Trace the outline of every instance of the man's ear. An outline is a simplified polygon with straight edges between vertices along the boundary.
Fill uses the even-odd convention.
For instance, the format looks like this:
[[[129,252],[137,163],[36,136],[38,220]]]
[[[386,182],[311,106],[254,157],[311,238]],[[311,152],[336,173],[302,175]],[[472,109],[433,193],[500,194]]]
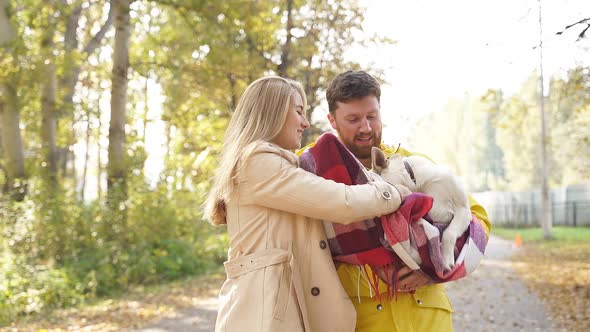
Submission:
[[[372,147],[371,153],[372,165],[372,170],[378,174],[382,172],[383,168],[385,168],[388,166],[388,162],[387,158],[382,150],[377,147]]]
[[[332,114],[330,113],[329,112],[327,116],[330,123],[332,127],[332,128],[336,130],[337,128],[335,120]]]

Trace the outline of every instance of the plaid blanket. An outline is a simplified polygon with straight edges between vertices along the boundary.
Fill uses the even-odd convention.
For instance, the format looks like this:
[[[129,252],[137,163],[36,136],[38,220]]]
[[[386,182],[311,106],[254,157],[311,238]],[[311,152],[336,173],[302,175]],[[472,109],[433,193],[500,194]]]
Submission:
[[[373,275],[369,277],[369,282],[381,301],[378,289],[379,278],[375,272],[380,270],[390,277],[391,282],[387,282],[388,298],[392,295],[391,288],[395,293],[397,278],[397,271],[404,265],[422,273],[436,283],[446,282],[458,279],[467,275],[478,267],[483,257],[487,243],[485,232],[479,221],[474,215],[467,230],[457,241],[455,251],[456,264],[451,270],[445,272],[443,268],[441,246],[442,233],[446,226],[430,219],[428,213],[432,206],[433,201],[432,197],[419,193],[415,193],[406,198],[398,210],[388,215],[344,225],[324,221],[324,226],[334,261],[362,266],[369,265],[373,271]],[[316,144],[303,152],[299,158],[301,168],[325,178],[349,185],[363,184],[373,180],[371,175],[349,150],[333,134],[327,133],[319,138]],[[420,265],[411,256],[419,255],[421,260]]]

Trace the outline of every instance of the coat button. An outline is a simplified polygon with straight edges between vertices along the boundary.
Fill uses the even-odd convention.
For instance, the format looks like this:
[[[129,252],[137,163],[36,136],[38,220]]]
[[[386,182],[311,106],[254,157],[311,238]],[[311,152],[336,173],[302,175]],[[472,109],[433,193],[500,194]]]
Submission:
[[[387,199],[387,200],[391,199],[391,195],[390,193],[386,191],[387,192],[383,192],[382,194],[383,198]]]
[[[383,308],[382,304],[378,304],[376,307],[377,310],[381,311]]]
[[[320,291],[321,290],[317,287],[313,287],[311,290],[311,294],[314,296],[315,296],[319,295]]]
[[[422,300],[418,299],[417,302],[418,305],[422,305]]]
[[[321,249],[325,249],[327,246],[326,242],[325,240],[321,240],[319,244],[319,245]]]

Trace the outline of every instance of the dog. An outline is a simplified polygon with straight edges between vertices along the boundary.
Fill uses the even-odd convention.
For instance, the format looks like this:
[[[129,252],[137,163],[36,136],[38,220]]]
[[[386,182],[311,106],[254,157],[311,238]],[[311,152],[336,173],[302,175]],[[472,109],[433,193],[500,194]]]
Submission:
[[[412,156],[404,157],[398,154],[394,154],[388,158],[380,148],[373,147],[371,152],[372,162],[372,172],[377,174],[384,180],[392,184],[401,184],[413,192],[419,192],[433,197],[433,205],[429,213],[432,220],[436,222],[448,224],[442,235],[442,248],[443,262],[445,271],[451,270],[455,262],[454,252],[456,240],[466,231],[471,220],[471,212],[468,197],[464,190],[461,180],[444,167],[436,165],[427,158],[419,156]],[[421,263],[418,253],[409,253],[413,259],[419,264]],[[418,222],[427,222],[422,220]]]

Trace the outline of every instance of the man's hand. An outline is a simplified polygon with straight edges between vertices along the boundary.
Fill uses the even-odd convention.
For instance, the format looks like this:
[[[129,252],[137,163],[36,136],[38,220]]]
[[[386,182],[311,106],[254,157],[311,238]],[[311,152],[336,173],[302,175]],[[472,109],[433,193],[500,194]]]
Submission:
[[[414,291],[418,288],[425,285],[431,284],[432,280],[419,271],[414,271],[407,266],[403,266],[398,272],[398,283],[396,287],[398,291],[409,292]],[[376,271],[381,280],[387,282],[387,280],[391,281],[393,278],[393,274],[386,275],[386,272],[380,269],[376,269]]]
[[[403,291],[407,292],[414,291],[418,288],[425,285],[433,283],[430,279],[420,272],[411,270],[408,266],[403,266],[398,272],[398,283],[397,287],[399,291]]]

